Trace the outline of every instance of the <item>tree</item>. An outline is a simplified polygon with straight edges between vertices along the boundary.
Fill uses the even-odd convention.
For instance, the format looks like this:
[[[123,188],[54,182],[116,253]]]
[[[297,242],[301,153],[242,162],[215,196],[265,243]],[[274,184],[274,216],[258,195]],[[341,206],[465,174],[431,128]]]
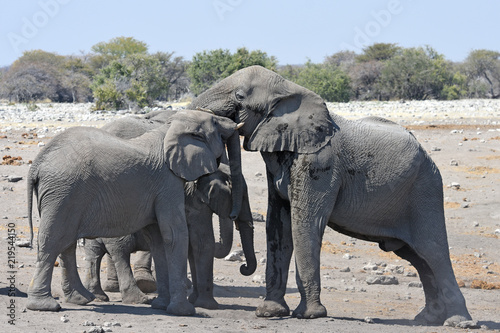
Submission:
[[[328,65],[314,64],[309,61],[306,64],[304,69],[300,71],[296,83],[304,87],[313,91],[319,95],[324,99],[331,102],[348,102],[350,98],[350,94],[351,90],[349,77],[342,71],[336,67]]]
[[[142,108],[146,106],[151,106],[157,98],[168,90],[169,83],[167,79],[164,75],[162,65],[158,57],[145,54],[132,54],[125,58],[112,61],[108,66],[101,70],[101,73],[95,77],[92,87],[96,105],[95,109],[119,109],[125,107],[132,109]]]
[[[96,53],[104,56],[108,56],[114,59],[123,59],[130,55],[135,54],[146,54],[148,50],[147,44],[132,37],[124,37],[123,36],[114,38],[107,42],[102,42],[98,43],[91,47],[91,50]]]
[[[91,51],[95,53],[90,60],[91,67],[96,75],[101,69],[109,65],[114,60],[123,59],[132,54],[147,54],[148,50],[147,44],[132,37],[125,37],[121,36],[112,39],[107,42],[101,42],[96,44],[91,47]]]
[[[188,63],[181,56],[174,57],[174,53],[159,52],[152,55],[160,62],[162,72],[168,83],[168,87],[162,92],[158,98],[162,100],[179,99],[184,94],[188,93],[190,83],[187,74]]]
[[[5,74],[3,81],[3,95],[11,101],[22,102],[29,102],[38,100],[49,99],[53,101],[64,101],[65,94],[61,82],[63,75],[63,66],[65,61],[64,57],[51,53],[40,50],[25,51],[22,56],[16,60]]]
[[[376,43],[363,49],[363,54],[359,55],[356,59],[358,62],[381,61],[385,61],[390,59],[397,55],[402,49],[396,45],[398,44],[388,43]]]
[[[431,97],[440,98],[444,87],[451,80],[451,74],[448,68],[448,63],[443,56],[439,54],[429,47],[425,48],[409,48],[405,49],[399,54],[387,61],[381,73],[381,83],[384,89],[392,96],[402,99],[407,99],[424,100]]]
[[[277,60],[274,56],[269,57],[266,53],[259,50],[249,52],[246,48],[239,48],[234,55],[228,50],[219,49],[210,51],[205,51],[195,54],[191,63],[188,69],[188,74],[191,81],[191,91],[197,95],[209,88],[211,85],[241,69],[253,65],[260,65],[271,70],[276,70]]]
[[[464,63],[465,70],[466,74],[473,85],[477,81],[484,81],[487,85],[489,90],[485,97],[496,98],[500,98],[500,52],[487,50],[481,49],[483,50],[474,50],[470,52]]]

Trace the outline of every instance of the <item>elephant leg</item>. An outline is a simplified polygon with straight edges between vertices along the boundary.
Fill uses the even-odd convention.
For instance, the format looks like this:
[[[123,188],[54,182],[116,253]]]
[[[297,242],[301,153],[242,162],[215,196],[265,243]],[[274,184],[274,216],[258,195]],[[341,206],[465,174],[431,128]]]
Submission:
[[[85,252],[86,275],[85,284],[84,286],[91,292],[93,293],[98,300],[106,302],[109,301],[109,297],[106,295],[101,286],[100,273],[101,262],[104,255],[105,255],[105,251],[104,247],[101,243],[94,239],[86,239],[84,248]]]
[[[42,216],[41,226],[39,230],[37,259],[34,274],[28,289],[28,299],[26,305],[27,309],[39,311],[59,311],[61,308],[60,304],[51,296],[51,284],[54,265],[58,255],[68,246],[75,242],[76,238],[68,244],[64,242],[64,236],[55,238],[47,226],[50,226],[51,221],[47,222]]]
[[[170,182],[171,185],[170,190],[180,194],[174,201],[171,197],[162,199],[155,205],[158,224],[164,243],[164,252],[166,257],[168,274],[170,302],[167,308],[167,313],[175,315],[194,315],[196,311],[194,307],[187,299],[186,283],[189,239],[188,230],[185,214],[184,197],[184,182],[178,179],[178,183],[174,181]]]
[[[440,324],[445,320],[443,311],[438,311],[442,316],[437,315],[432,309],[436,309],[443,308],[444,304],[440,304],[438,296],[439,291],[437,287],[437,282],[433,273],[428,264],[412,249],[407,244],[393,253],[404,259],[409,261],[417,270],[424,289],[425,301],[426,306],[415,318],[416,321],[428,324]]]
[[[106,280],[104,281],[104,285],[103,289],[106,291],[111,292],[119,292],[120,290],[118,279],[118,276],[116,271],[115,264],[113,260],[109,254],[107,256],[106,254],[107,265],[107,269]]]
[[[407,251],[413,253],[406,256],[414,257],[412,263],[418,270],[424,289],[426,300],[426,304],[424,308],[415,318],[416,321],[429,325],[442,325],[455,326],[461,322],[473,320],[472,319],[467,309],[465,300],[458,286],[449,257],[448,246],[442,246],[438,249],[423,242],[421,245],[414,245],[414,249]]]
[[[425,308],[417,315],[415,319],[426,324],[435,324],[453,326],[457,326],[459,323],[472,320],[466,306],[465,300],[458,286],[453,270],[450,258],[445,221],[441,183],[435,183],[439,186],[431,192],[428,185],[429,179],[428,175],[423,175],[418,177],[415,183],[423,186],[414,187],[413,202],[417,203],[419,207],[425,207],[425,209],[419,209],[412,217],[411,223],[412,228],[412,242],[407,244],[419,259],[414,259],[417,265],[423,266],[422,270],[424,277],[422,282],[425,289],[427,286]],[[431,276],[434,278],[428,278],[424,276]],[[430,282],[425,282],[426,278]]]
[[[320,297],[321,288],[320,269],[320,259],[321,245],[324,231],[332,212],[338,190],[331,168],[315,169],[321,166],[315,162],[318,157],[311,153],[312,156],[305,155],[294,163],[301,166],[297,168],[291,168],[289,191],[291,212],[291,224],[296,266],[296,280],[301,298],[299,305],[292,313],[293,317],[308,319],[327,316],[326,308],[321,304]],[[315,177],[311,177],[310,173],[312,169],[319,170]],[[304,172],[302,165],[309,165],[309,170]],[[325,179],[331,181],[326,183]]]
[[[62,289],[64,293],[66,302],[80,305],[84,305],[95,299],[95,296],[83,286],[77,269],[76,254],[76,242],[60,253],[60,257],[63,277],[62,282]]]
[[[130,251],[120,246],[114,246],[114,243],[108,243],[106,247],[114,263],[118,278],[122,302],[128,304],[148,304],[152,301],[140,290],[135,281],[130,264]]]
[[[196,216],[196,219],[188,213],[189,247],[189,259],[193,283],[193,291],[188,300],[196,307],[200,307],[208,309],[217,309],[219,305],[213,296],[213,265],[215,250],[215,240],[212,222],[212,212],[206,212],[207,214]]]
[[[145,236],[149,237],[151,246],[151,253],[155,264],[156,278],[156,282],[158,297],[151,302],[152,308],[166,310],[169,303],[170,303],[169,282],[169,278],[163,240],[161,236],[159,228],[157,224],[153,224],[143,228]]]
[[[290,205],[288,201],[280,197],[274,187],[273,183],[268,181],[268,208],[266,226],[267,246],[266,285],[266,297],[263,303],[256,308],[256,315],[259,317],[275,317],[288,316],[290,311],[288,306],[284,298],[286,291],[290,262],[293,250],[290,210]],[[268,174],[268,180],[271,178]]]
[[[150,251],[137,251],[137,258],[134,264],[134,268],[133,270],[136,283],[140,290],[145,293],[151,293],[156,291],[156,282],[152,274],[151,267],[152,263],[152,259]]]

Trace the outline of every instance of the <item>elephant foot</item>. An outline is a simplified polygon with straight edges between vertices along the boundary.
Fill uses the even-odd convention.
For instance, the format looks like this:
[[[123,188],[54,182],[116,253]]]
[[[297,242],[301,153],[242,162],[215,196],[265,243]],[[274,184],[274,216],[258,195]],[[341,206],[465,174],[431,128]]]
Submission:
[[[103,289],[104,291],[113,292],[119,292],[119,284],[117,280],[105,280],[103,284]]]
[[[214,310],[219,308],[219,305],[217,301],[212,297],[206,297],[198,296],[194,302],[189,301],[194,304],[195,307],[199,307],[207,309],[212,309]]]
[[[95,299],[96,301],[107,302],[109,301],[109,297],[104,293],[102,294],[94,293]]]
[[[290,312],[289,308],[285,301],[281,303],[274,301],[269,300],[265,300],[258,308],[257,306],[256,313],[257,317],[280,317],[287,316],[291,313]]]
[[[154,278],[151,273],[151,272],[144,270],[139,270],[134,272],[134,275],[136,283],[140,290],[145,293],[151,293],[156,291],[157,290],[156,286],[156,282]]]
[[[95,299],[95,296],[91,293],[86,290],[81,292],[75,289],[65,296],[65,302],[79,305],[83,305],[87,304]]]
[[[125,291],[121,292],[122,298],[122,302],[126,304],[151,304],[151,303],[153,299],[149,297],[137,289],[137,291]]]
[[[169,301],[164,298],[160,297],[156,297],[158,298],[153,299],[151,303],[151,307],[154,309],[167,310],[167,307],[169,303]]]
[[[456,315],[445,320],[444,324],[442,325],[447,326],[449,326],[458,328],[469,329],[476,329],[480,328],[480,327],[477,322],[470,319],[470,315],[468,319],[467,317]]]
[[[429,305],[427,305],[415,316],[414,320],[417,324],[425,326],[436,326],[443,325],[446,319],[446,310],[444,305],[440,306],[433,306],[437,310],[433,311]]]
[[[311,304],[306,303],[301,301],[298,307],[292,312],[292,317],[300,319],[313,319],[327,316],[327,311],[325,307],[318,301]]]
[[[37,311],[59,311],[61,308],[60,304],[52,297],[50,296],[45,296],[43,297],[28,295],[28,298],[26,308],[30,310]]]
[[[196,311],[194,306],[186,300],[183,301],[173,302],[171,302],[167,307],[166,312],[173,315],[180,316],[190,316],[195,315]]]

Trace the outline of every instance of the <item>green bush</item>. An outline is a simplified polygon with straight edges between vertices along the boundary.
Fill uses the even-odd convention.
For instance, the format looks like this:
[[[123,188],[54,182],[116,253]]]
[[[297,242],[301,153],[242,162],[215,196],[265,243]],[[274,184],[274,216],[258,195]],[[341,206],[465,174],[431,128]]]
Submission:
[[[300,85],[308,89],[313,91],[329,102],[346,102],[350,101],[351,89],[349,77],[341,70],[334,66],[317,64],[313,64],[309,61],[306,65],[305,68],[300,71],[295,82]]]

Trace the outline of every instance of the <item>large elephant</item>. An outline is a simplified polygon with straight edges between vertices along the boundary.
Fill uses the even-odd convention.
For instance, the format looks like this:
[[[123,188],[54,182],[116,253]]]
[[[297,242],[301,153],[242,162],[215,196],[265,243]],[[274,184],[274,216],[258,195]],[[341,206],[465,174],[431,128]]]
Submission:
[[[224,151],[224,142],[233,135],[238,126],[229,119],[200,111],[178,112],[169,123],[134,139],[125,140],[99,129],[82,127],[71,128],[55,137],[42,150],[33,162],[28,175],[28,202],[29,222],[32,229],[32,211],[33,191],[37,197],[38,209],[41,218],[38,235],[38,252],[34,276],[29,286],[27,308],[31,310],[58,311],[61,305],[51,296],[51,282],[54,263],[59,253],[63,268],[72,289],[64,282],[62,287],[67,301],[80,304],[90,301],[95,297],[83,287],[76,268],[76,242],[78,238],[113,237],[127,235],[146,227],[151,231],[153,257],[156,263],[159,296],[155,301],[157,305],[165,304],[168,313],[179,315],[191,315],[195,313],[194,306],[187,301],[185,283],[187,272],[188,242],[188,232],[185,214],[184,186],[186,181],[191,181],[217,170],[218,162]]]
[[[256,311],[257,316],[284,316],[290,313],[284,298],[292,252],[295,249],[296,280],[302,299],[292,315],[299,318],[313,318],[327,316],[327,311],[320,301],[320,252],[322,238],[326,225],[342,233],[365,240],[377,242],[383,251],[393,251],[399,256],[411,262],[418,272],[424,288],[426,302],[424,309],[414,318],[421,323],[453,325],[471,319],[463,296],[457,284],[450,261],[443,205],[442,179],[436,166],[411,133],[394,123],[380,118],[369,118],[353,121],[329,112],[324,102],[318,95],[260,66],[253,66],[241,70],[224,79],[197,97],[188,108],[208,108],[215,113],[245,123],[238,133],[244,136],[244,149],[260,152],[266,164],[268,184],[266,298]]]
[[[227,255],[231,249],[233,236],[232,221],[229,217],[231,209],[231,188],[229,167],[223,163],[215,173],[202,176],[197,181],[185,183],[185,197],[186,217],[189,233],[189,248],[188,255],[193,282],[193,291],[188,300],[197,307],[212,309],[218,308],[218,304],[213,296],[213,257],[221,258]],[[123,303],[146,303],[150,300],[141,290],[135,282],[130,265],[130,253],[134,251],[149,251],[149,235],[142,230],[131,235],[115,238],[98,238],[85,241],[85,258],[88,270],[85,285],[98,299],[108,301],[108,297],[102,289],[100,281],[100,263],[104,254],[109,252],[118,271],[117,276]],[[247,197],[245,195],[241,213],[237,221],[241,235],[243,249],[247,263],[241,271],[246,275],[252,274],[256,268],[256,261],[253,249],[252,217]],[[215,242],[214,231],[212,225],[212,218],[213,212],[219,216],[220,226],[220,242]],[[108,275],[112,267],[108,266]]]

